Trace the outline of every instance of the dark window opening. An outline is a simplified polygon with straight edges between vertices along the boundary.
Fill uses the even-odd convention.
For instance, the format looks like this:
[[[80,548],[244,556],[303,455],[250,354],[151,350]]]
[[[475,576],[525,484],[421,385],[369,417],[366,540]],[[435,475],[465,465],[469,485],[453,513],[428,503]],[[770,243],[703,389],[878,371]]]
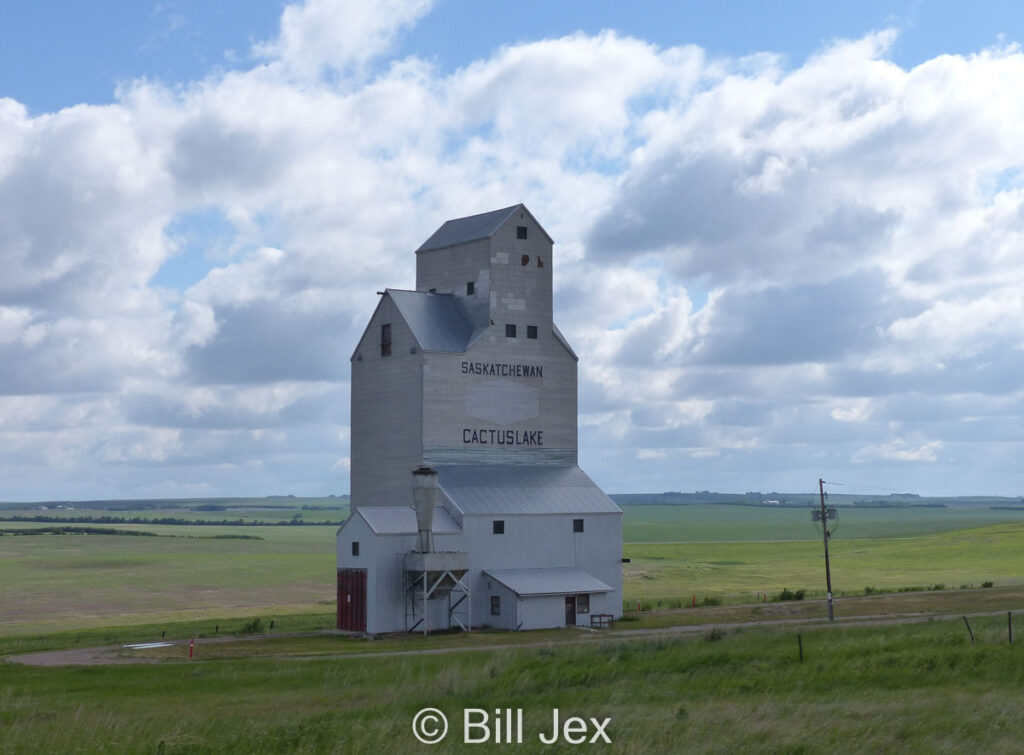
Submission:
[[[353,541],[351,544],[351,555],[357,558],[360,554],[360,545],[358,541]]]
[[[391,355],[392,338],[391,333],[391,324],[383,324],[381,327],[381,357],[387,357]]]
[[[437,292],[436,288],[430,288],[428,292],[432,294],[433,294]]]
[[[527,339],[537,339],[538,335],[538,331],[537,326],[533,325],[527,325]]]
[[[491,616],[500,616],[501,612],[500,607],[500,596],[491,596],[490,601]]]
[[[521,265],[524,266],[528,265],[528,264],[530,260],[530,256],[525,254],[521,256]]]
[[[589,594],[581,594],[576,596],[576,614],[586,614],[590,612],[589,601]]]
[[[517,239],[523,240],[527,239],[527,226],[518,225],[517,228]]]
[[[511,338],[516,338],[516,324],[506,324],[505,329],[505,333],[506,337]]]
[[[573,519],[573,533],[580,533],[584,532],[584,519]]]
[[[475,292],[475,281],[471,281],[467,283],[466,288],[467,295],[473,295]]]
[[[505,524],[504,520],[494,520],[492,523],[492,534],[504,534],[505,530]]]
[[[544,264],[542,259],[539,255],[537,258],[537,267],[539,268],[543,268]]]

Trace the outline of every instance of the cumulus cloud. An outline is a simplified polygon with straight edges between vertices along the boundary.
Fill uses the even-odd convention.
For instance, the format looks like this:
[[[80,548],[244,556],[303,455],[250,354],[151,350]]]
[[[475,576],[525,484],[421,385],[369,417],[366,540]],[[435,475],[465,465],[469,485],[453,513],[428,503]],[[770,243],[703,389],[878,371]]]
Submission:
[[[609,489],[802,489],[819,476],[880,475],[900,489],[933,484],[914,469],[949,467],[951,485],[994,483],[1000,492],[1018,492],[1015,472],[989,474],[1007,455],[1024,410],[1018,376],[1024,364],[1024,268],[1019,264],[1024,212],[1023,54],[1014,46],[932,59],[908,71],[887,60],[892,31],[829,44],[792,68],[770,53],[714,60],[694,45],[665,48],[610,32],[516,43],[451,73],[399,51],[402,32],[431,10],[428,1],[311,0],[284,8],[277,37],[255,45],[253,66],[170,87],[145,80],[124,83],[113,106],[83,105],[35,117],[9,98],[0,101],[0,447],[0,474],[11,483],[2,497],[101,496],[171,490],[211,493],[342,492],[347,489],[347,360],[382,287],[413,285],[415,247],[446,219],[525,201],[555,239],[556,317],[580,356],[581,459]],[[154,283],[167,261],[188,254],[201,257],[198,278],[175,288]],[[182,242],[181,226],[206,215],[218,218],[218,237],[204,255]]]
[[[397,33],[420,18],[430,8],[431,0],[379,0],[375,2],[361,2],[357,0],[308,0],[302,5],[287,5],[282,13],[279,35],[275,40],[254,45],[254,54],[269,59],[289,72],[308,76],[317,74],[325,67],[338,72],[360,66],[389,49]]]

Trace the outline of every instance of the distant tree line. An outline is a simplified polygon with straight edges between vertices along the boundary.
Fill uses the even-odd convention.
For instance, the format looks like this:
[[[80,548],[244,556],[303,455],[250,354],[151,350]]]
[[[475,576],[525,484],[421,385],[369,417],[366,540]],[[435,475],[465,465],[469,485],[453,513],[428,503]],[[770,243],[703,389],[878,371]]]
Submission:
[[[42,506],[51,509],[99,509],[111,511],[146,511],[156,509],[179,509],[209,511],[216,511],[234,508],[263,508],[267,509],[298,508],[297,504],[301,502],[309,502],[315,509],[322,500],[324,508],[335,508],[346,505],[349,499],[348,495],[331,495],[320,497],[303,498],[292,495],[279,495],[249,498],[235,497],[148,499],[117,499],[73,501],[6,502],[0,503],[0,509],[21,509]],[[339,506],[331,505],[335,500]]]
[[[175,517],[155,517],[151,518],[135,517],[126,517],[106,515],[93,517],[86,516],[15,515],[3,517],[5,521],[48,523],[105,524],[131,524],[193,526],[323,526],[331,525],[339,526],[342,521],[305,521],[301,519],[301,514],[297,513],[292,519],[272,521],[236,519],[232,520],[226,519],[216,520],[190,519]]]
[[[0,536],[6,535],[19,536],[48,535],[106,535],[152,537],[181,537],[201,539],[228,539],[251,540],[263,540],[262,537],[252,535],[234,534],[221,534],[209,536],[179,535],[167,535],[148,531],[82,526],[62,526],[53,526],[29,528],[0,528]]]

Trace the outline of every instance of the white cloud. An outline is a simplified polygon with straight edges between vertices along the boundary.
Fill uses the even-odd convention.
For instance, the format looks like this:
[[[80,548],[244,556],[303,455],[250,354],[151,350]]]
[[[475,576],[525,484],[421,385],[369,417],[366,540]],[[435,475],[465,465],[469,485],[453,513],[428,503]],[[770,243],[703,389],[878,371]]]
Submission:
[[[420,18],[430,8],[431,0],[377,0],[370,2],[355,0],[308,0],[302,4],[292,4],[285,7],[281,19],[279,37],[275,40],[254,45],[254,53],[284,67],[288,72],[314,77],[325,67],[342,72],[351,67],[358,67],[389,49],[397,32]]]
[[[608,32],[509,45],[450,74],[419,58],[388,59],[405,29],[430,10],[428,2],[310,2],[285,8],[278,38],[256,45],[257,65],[174,87],[140,80],[122,85],[116,104],[32,116],[14,100],[0,100],[0,434],[0,476],[17,480],[59,464],[64,471],[52,488],[69,497],[172,489],[185,468],[196,490],[234,493],[239,485],[335,492],[346,490],[347,359],[383,286],[412,286],[414,248],[445,219],[525,201],[556,240],[556,313],[579,355],[582,458],[599,458],[599,481],[614,489],[757,488],[736,470],[747,470],[768,489],[807,485],[831,465],[938,460],[940,449],[958,448],[948,462],[966,480],[986,480],[974,418],[1000,418],[1007,438],[1024,417],[1018,376],[1024,363],[1024,268],[1020,264],[1024,162],[1024,56],[1014,47],[936,58],[907,71],[886,60],[891,31],[833,43],[793,69],[771,54],[710,61],[697,46],[661,47]],[[175,226],[207,212],[221,220],[216,256],[184,291],[156,287],[152,279],[173,254],[192,255]],[[1010,472],[996,483],[1012,493],[1020,474]],[[43,488],[25,481],[8,496],[29,495]],[[644,478],[629,464],[644,459]]]
[[[872,401],[866,398],[856,399],[838,400],[834,402],[835,406],[830,413],[833,419],[842,422],[863,422],[871,417]]]
[[[894,442],[862,448],[853,455],[852,462],[859,463],[877,461],[922,462],[932,463],[938,461],[938,453],[941,449],[943,444],[938,441],[921,442],[917,441],[907,441],[902,438],[897,438]]]

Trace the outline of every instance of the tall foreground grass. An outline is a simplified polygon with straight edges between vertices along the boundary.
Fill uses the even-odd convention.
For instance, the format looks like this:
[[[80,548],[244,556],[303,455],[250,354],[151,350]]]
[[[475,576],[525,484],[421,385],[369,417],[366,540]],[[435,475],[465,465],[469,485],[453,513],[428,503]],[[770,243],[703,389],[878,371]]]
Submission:
[[[537,740],[537,732],[549,725],[553,707],[568,715],[613,719],[608,728],[615,752],[855,752],[1016,751],[1024,739],[1024,648],[1006,643],[1006,616],[971,619],[977,640],[972,646],[962,622],[944,621],[905,626],[802,629],[805,662],[799,661],[795,631],[746,630],[738,633],[710,632],[690,638],[555,644],[549,648],[309,661],[251,660],[88,668],[0,667],[0,751],[7,752],[412,752],[424,750],[412,736],[411,719],[418,710],[429,705],[443,710],[453,723],[447,740],[430,751],[548,751]],[[462,747],[461,714],[466,707],[524,709],[526,744]]]

